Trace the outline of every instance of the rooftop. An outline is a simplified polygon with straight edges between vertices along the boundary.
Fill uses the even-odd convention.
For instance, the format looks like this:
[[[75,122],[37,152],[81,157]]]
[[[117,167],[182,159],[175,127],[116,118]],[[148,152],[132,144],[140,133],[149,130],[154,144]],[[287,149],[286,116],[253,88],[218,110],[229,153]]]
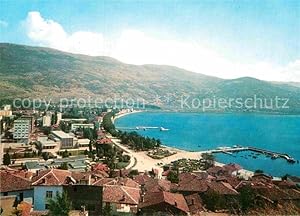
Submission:
[[[73,138],[73,136],[70,136],[72,135],[66,133],[63,131],[52,131],[51,133],[58,137],[62,139],[63,138]]]
[[[1,170],[0,173],[0,180],[1,178],[0,185],[0,192],[9,192],[14,191],[27,190],[31,189],[31,182],[30,180],[17,175],[13,174],[8,171],[4,170]]]

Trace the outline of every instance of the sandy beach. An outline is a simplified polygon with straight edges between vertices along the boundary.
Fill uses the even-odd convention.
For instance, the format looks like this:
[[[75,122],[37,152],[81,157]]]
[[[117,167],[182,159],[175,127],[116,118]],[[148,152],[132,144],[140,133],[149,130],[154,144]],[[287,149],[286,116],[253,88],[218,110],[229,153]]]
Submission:
[[[204,151],[194,152],[178,149],[173,147],[163,146],[161,147],[172,152],[176,152],[176,154],[160,159],[154,159],[148,156],[146,151],[141,151],[137,152],[128,148],[127,146],[121,144],[119,139],[111,136],[109,136],[114,144],[125,151],[129,155],[131,156],[131,160],[129,165],[126,167],[129,168],[136,169],[140,171],[148,171],[154,169],[158,169],[160,178],[163,171],[162,166],[170,163],[177,160],[182,159],[195,159],[199,160],[202,154],[209,151]],[[243,169],[239,171],[240,175],[247,179],[252,176],[254,172]],[[143,111],[131,111],[133,112],[128,112],[117,115],[112,119],[113,124],[117,118],[120,118],[130,114],[137,113]],[[219,162],[215,162],[215,165],[222,166],[226,164],[224,164]]]

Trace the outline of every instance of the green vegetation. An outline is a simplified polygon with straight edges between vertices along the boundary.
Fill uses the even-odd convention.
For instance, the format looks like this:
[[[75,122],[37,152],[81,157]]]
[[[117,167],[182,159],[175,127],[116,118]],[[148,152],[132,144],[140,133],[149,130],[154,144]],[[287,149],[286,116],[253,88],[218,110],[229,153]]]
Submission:
[[[257,174],[263,174],[265,172],[262,170],[258,169],[257,171],[256,169],[254,173]]]
[[[136,132],[129,132],[131,133],[125,132],[121,132],[118,137],[119,138],[120,138],[122,144],[127,145],[131,148],[136,150],[140,150],[145,151],[143,150],[148,150],[160,147],[160,141],[153,138],[145,137],[144,137],[140,135]]]
[[[49,215],[52,216],[68,216],[71,209],[71,203],[66,193],[64,191],[62,194],[58,192],[57,193],[55,199],[50,199],[48,200],[49,210]]]
[[[201,161],[203,162],[203,169],[206,170],[213,166],[214,166],[215,160],[215,156],[212,154],[205,153],[201,155],[203,156],[202,157]]]
[[[239,200],[240,208],[243,213],[245,213],[250,209],[254,207],[255,207],[254,202],[256,197],[254,189],[249,186],[244,186],[246,187],[242,187],[239,191]]]
[[[3,157],[3,164],[6,165],[10,165],[11,163],[11,157],[9,153],[10,152],[6,152]]]
[[[167,177],[167,179],[173,183],[178,183],[179,181],[178,171],[171,170],[168,174]]]
[[[225,209],[227,208],[226,204],[226,200],[224,196],[222,196],[218,193],[214,191],[209,190],[209,191],[205,193],[202,197],[204,203],[207,209],[211,211],[217,211],[215,210]]]
[[[213,163],[210,160],[213,159],[209,155],[206,161],[206,157],[205,155],[205,159],[195,160],[197,159],[180,159],[172,162],[167,168],[167,166],[163,168],[167,170],[169,166],[170,169],[174,170],[178,170],[177,169],[183,172],[191,172],[196,171],[205,170],[212,166]]]
[[[67,162],[63,162],[59,167],[59,169],[66,170],[68,170],[69,167]]]
[[[147,153],[148,156],[153,158],[154,159],[162,159],[162,158],[170,156],[176,154],[176,152],[169,152],[171,151],[164,149],[159,148],[152,150]]]

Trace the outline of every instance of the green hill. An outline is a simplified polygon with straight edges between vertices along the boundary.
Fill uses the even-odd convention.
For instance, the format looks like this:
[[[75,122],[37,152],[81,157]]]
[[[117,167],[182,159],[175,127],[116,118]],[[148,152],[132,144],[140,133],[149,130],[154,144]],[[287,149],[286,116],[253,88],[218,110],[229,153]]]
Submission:
[[[0,99],[4,100],[22,97],[38,98],[43,97],[54,100],[64,97],[72,98],[75,97],[85,97],[89,96],[93,97],[110,98],[143,98],[150,104],[156,104],[164,108],[180,109],[180,101],[183,96],[190,95],[191,99],[195,97],[199,98],[210,97],[239,97],[246,98],[254,95],[266,97],[289,97],[293,108],[283,112],[298,112],[300,108],[300,89],[296,84],[291,85],[287,83],[275,83],[267,82],[251,78],[243,78],[231,80],[226,80],[201,74],[190,72],[180,68],[162,65],[143,65],[141,66],[126,64],[109,57],[94,57],[67,53],[48,48],[34,47],[12,44],[0,43]]]

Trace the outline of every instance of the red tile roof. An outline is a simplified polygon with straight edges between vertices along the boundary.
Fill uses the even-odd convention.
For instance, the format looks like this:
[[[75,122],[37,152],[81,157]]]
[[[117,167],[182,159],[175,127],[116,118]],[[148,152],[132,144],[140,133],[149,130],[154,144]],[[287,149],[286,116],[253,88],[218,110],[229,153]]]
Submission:
[[[203,208],[203,203],[201,198],[198,193],[195,193],[190,195],[184,196],[184,197],[186,201],[190,211],[192,214],[196,214],[197,213],[205,210],[204,206]]]
[[[92,168],[93,171],[99,170],[100,171],[108,172],[109,171],[109,167],[106,165],[108,164],[98,163],[92,166]]]
[[[93,183],[93,185],[97,186],[114,185],[124,186],[129,187],[136,188],[140,188],[140,185],[136,182],[129,178],[102,178]]]
[[[103,188],[103,202],[113,203],[126,204],[136,205],[139,203],[140,197],[140,189],[138,188],[134,188],[125,186],[115,185],[105,185]]]
[[[14,191],[27,190],[31,189],[31,182],[30,180],[17,175],[16,175],[4,170],[1,170],[0,173],[0,192],[9,192]]]
[[[229,183],[221,182],[211,181],[213,182],[208,183],[208,187],[212,190],[219,193],[219,194],[226,195],[238,195],[238,193]]]
[[[97,140],[97,144],[112,144],[112,140],[108,138],[103,138],[99,140]]]
[[[148,192],[153,192],[166,191],[170,191],[171,187],[171,182],[167,180],[161,179],[150,179],[146,182],[145,186],[145,190]]]
[[[243,168],[239,165],[234,163],[230,163],[225,165],[222,167],[226,170],[227,170],[231,173],[235,171],[238,171],[242,169]]]
[[[144,196],[144,201],[140,203],[139,207],[142,208],[146,208],[153,207],[155,210],[155,206],[164,203],[168,204],[186,213],[190,212],[189,211],[189,209],[185,199],[184,198],[182,194],[166,192],[167,191],[162,191],[158,192],[154,192],[146,193],[145,198]]]
[[[147,181],[150,181],[148,180],[153,179],[145,173],[143,174],[142,174],[135,176],[133,180],[139,184],[140,185],[145,185]]]
[[[180,180],[177,186],[177,191],[186,192],[199,192],[199,193],[207,191],[208,187],[208,180],[201,178],[206,176],[202,176],[192,173],[181,173],[179,177]]]
[[[67,170],[53,169],[48,169],[50,170],[46,170],[40,171],[38,175],[34,177],[33,176],[32,185],[61,185],[68,184],[73,182],[73,184],[75,180],[76,179],[72,178],[72,172],[71,172]]]

